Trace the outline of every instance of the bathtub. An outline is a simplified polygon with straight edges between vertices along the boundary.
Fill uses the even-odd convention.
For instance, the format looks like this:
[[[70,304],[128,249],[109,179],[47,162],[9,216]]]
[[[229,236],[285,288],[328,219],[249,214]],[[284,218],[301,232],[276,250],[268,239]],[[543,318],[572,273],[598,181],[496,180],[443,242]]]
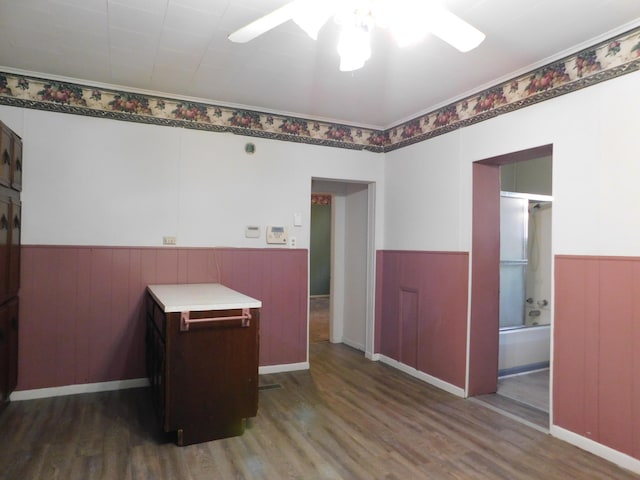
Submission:
[[[530,327],[509,329],[501,330],[499,334],[499,376],[507,375],[545,368],[549,368],[550,352],[550,325],[532,326]]]

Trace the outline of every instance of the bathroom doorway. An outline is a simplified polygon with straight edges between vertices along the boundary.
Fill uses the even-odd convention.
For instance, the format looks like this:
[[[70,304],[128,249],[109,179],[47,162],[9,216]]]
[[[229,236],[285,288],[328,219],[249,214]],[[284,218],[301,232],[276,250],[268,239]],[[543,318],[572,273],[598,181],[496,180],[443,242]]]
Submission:
[[[484,160],[474,164],[474,229],[472,269],[472,307],[468,394],[542,430],[549,431],[550,395],[549,387],[552,308],[551,288],[552,278],[551,224],[552,200],[552,146],[548,145]]]
[[[540,158],[506,164],[500,167],[500,290],[498,379],[497,394],[534,410],[544,427],[548,427],[549,401],[549,377],[551,329],[551,218],[553,201],[552,192],[552,160],[550,155]]]
[[[501,191],[500,209],[500,311],[498,379],[497,394],[508,399],[546,414],[536,414],[542,426],[548,426],[549,402],[549,384],[551,308],[551,227],[552,197]]]

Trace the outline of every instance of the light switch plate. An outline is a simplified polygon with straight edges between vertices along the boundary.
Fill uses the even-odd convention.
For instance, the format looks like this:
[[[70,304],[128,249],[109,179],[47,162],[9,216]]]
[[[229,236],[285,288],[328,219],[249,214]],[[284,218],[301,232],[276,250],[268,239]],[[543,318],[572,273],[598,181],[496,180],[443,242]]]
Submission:
[[[245,228],[245,237],[248,238],[259,238],[260,236],[260,226],[251,225],[247,225]]]

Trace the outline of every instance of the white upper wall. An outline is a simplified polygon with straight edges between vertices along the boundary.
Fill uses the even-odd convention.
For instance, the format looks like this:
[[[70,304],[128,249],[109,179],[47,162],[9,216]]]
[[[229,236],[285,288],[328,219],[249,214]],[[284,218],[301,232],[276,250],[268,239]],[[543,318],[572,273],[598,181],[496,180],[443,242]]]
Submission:
[[[618,255],[640,256],[640,225],[636,208],[640,165],[637,159],[640,143],[635,116],[640,109],[640,98],[636,91],[640,73],[636,72],[385,154],[293,143],[0,106],[0,118],[24,138],[23,243],[30,244],[161,246],[162,236],[176,236],[179,246],[265,247],[264,228],[270,224],[284,224],[297,239],[299,248],[308,248],[311,178],[376,182],[376,249],[467,251],[471,249],[472,161],[547,144],[553,144],[553,254]],[[261,225],[262,237],[258,240],[244,238],[245,225]],[[257,145],[255,155],[245,155],[244,144],[249,140]],[[293,227],[293,214],[302,213],[303,227]]]
[[[385,193],[385,216],[386,226],[384,248],[447,251],[470,251],[471,242],[472,182],[472,162],[499,155],[547,144],[553,144],[553,195],[554,199],[553,240],[554,254],[615,255],[640,256],[640,225],[637,209],[640,140],[635,117],[640,108],[640,98],[636,91],[640,73],[633,73],[550,100],[387,154]]]
[[[385,209],[385,249],[453,251],[465,250],[465,245],[461,239],[461,192],[465,183],[461,177],[460,146],[460,130],[386,154],[387,156],[385,189],[387,193]]]
[[[163,236],[176,236],[178,246],[204,246],[265,247],[265,226],[284,225],[297,240],[297,248],[308,248],[311,182],[312,177],[378,183],[378,211],[382,213],[384,156],[370,152],[325,147],[185,129],[158,126],[0,106],[0,118],[24,139],[23,220],[22,240],[24,244],[134,246],[160,246]],[[260,225],[261,239],[246,239],[244,234],[246,225]],[[248,141],[257,145],[255,154],[247,156],[243,147]],[[297,212],[302,215],[303,227],[293,227],[294,216]],[[382,221],[380,217],[377,235],[378,249],[382,246]]]

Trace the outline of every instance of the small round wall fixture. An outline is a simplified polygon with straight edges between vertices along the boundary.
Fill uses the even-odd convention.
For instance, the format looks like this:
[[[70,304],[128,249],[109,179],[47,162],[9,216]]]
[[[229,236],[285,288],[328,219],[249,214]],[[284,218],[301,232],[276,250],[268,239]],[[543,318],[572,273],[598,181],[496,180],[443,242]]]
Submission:
[[[250,142],[245,144],[245,152],[250,155],[254,154],[255,152],[255,144]]]

